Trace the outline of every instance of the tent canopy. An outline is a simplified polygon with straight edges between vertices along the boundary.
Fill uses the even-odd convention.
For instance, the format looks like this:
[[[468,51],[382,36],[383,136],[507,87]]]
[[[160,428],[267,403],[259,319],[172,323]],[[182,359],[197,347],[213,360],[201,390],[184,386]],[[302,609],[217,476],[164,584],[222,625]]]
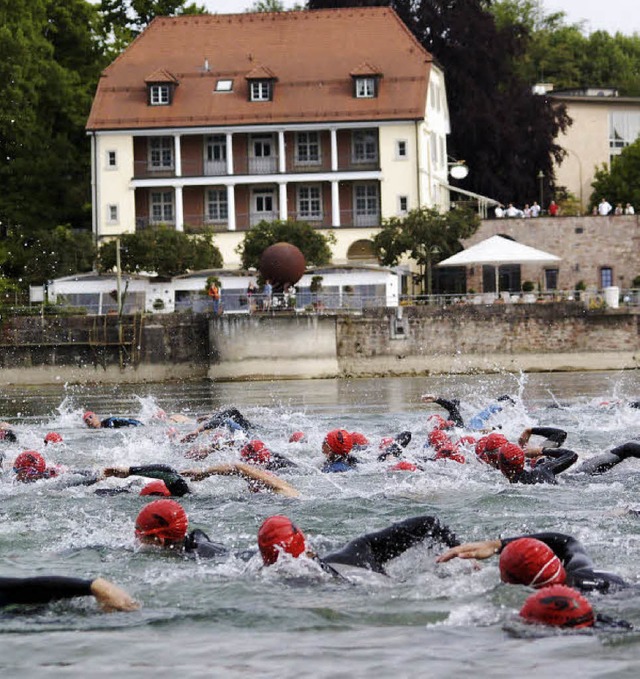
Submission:
[[[496,292],[499,291],[498,279],[499,275],[499,266],[509,264],[541,264],[559,262],[561,258],[554,255],[497,235],[491,237],[464,250],[438,263],[437,267],[464,266],[485,264],[495,266]]]

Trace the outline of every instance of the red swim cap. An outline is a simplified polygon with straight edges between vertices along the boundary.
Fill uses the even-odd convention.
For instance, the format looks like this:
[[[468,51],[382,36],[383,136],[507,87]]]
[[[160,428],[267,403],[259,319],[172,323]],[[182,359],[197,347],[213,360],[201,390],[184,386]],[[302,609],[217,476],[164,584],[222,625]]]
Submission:
[[[302,441],[305,437],[305,436],[304,432],[298,431],[292,433],[289,439],[289,443],[294,443]]]
[[[450,446],[452,447],[446,446],[440,448],[436,454],[434,459],[446,459],[454,461],[463,464],[467,461],[463,454],[459,452],[457,445]]]
[[[500,554],[500,570],[502,582],[513,584],[521,584],[533,587],[537,589],[557,584],[564,584],[567,575],[560,560],[550,547],[543,542],[533,538],[521,538],[507,544]]]
[[[441,416],[437,414],[433,414],[426,420],[433,428],[442,430],[446,429],[450,429],[454,427],[455,423],[450,420],[446,420]]]
[[[458,443],[471,446],[476,444],[476,440],[474,436],[466,435],[459,438]]]
[[[414,464],[410,462],[406,461],[401,461],[389,468],[389,471],[418,471],[418,467]]]
[[[35,472],[43,474],[46,468],[46,463],[42,455],[35,451],[28,450],[30,451],[25,451],[18,455],[13,464],[13,468],[15,472],[31,469]]]
[[[524,467],[525,461],[525,455],[523,450],[515,444],[511,443],[506,443],[499,448],[498,453],[498,462],[500,470],[507,476],[515,472],[521,471]]]
[[[379,449],[380,451],[384,451],[388,446],[395,442],[395,439],[392,437],[388,437],[388,436],[382,438],[379,444]]]
[[[525,602],[520,612],[520,616],[526,621],[548,625],[575,629],[593,626],[595,620],[593,610],[589,601],[577,591],[564,585],[552,585],[532,594]]]
[[[154,480],[149,483],[142,488],[139,494],[141,496],[158,496],[171,497],[171,493],[167,487],[164,481],[160,480]]]
[[[369,441],[365,435],[359,432],[351,432],[351,437],[353,446],[365,447],[370,445]]]
[[[502,446],[508,443],[508,439],[502,434],[497,432],[491,432],[486,438],[485,450],[489,451],[498,450]]]
[[[58,443],[63,443],[63,438],[59,433],[55,432],[50,432],[45,435],[44,442],[46,444],[53,443],[51,444]]]
[[[257,464],[265,464],[269,462],[271,457],[270,451],[268,450],[263,442],[259,440],[251,440],[240,450],[240,456],[247,461]]]
[[[83,414],[82,418],[85,422],[90,418],[96,415],[95,414],[95,413],[91,411],[87,411]]]
[[[447,446],[451,447],[453,444],[450,439],[445,432],[439,429],[434,429],[429,433],[428,437],[428,441],[431,446],[437,450],[443,447]]]
[[[185,511],[181,505],[174,500],[166,499],[160,499],[150,503],[143,508],[138,515],[135,526],[135,534],[138,539],[142,539],[146,537],[157,537],[162,543],[166,540],[176,542],[183,540],[186,535],[188,526],[188,519]]]
[[[337,429],[331,431],[326,435],[325,440],[332,453],[343,456],[346,456],[351,450],[353,446],[352,438],[350,433],[343,429]]]
[[[288,517],[281,515],[276,515],[265,519],[258,532],[258,544],[265,565],[270,565],[276,562],[281,551],[297,557],[305,551],[306,547],[304,534],[291,521]]]

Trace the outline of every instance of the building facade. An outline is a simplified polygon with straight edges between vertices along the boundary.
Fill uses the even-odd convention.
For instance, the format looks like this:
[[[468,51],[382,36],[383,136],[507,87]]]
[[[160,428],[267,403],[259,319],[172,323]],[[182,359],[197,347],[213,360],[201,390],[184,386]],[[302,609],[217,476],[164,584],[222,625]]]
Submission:
[[[92,139],[93,229],[97,241],[162,225],[192,234],[211,230],[228,269],[241,265],[236,249],[246,231],[262,221],[295,219],[335,233],[334,263],[372,259],[370,242],[384,218],[399,216],[419,206],[449,208],[447,141],[449,120],[443,71],[389,8],[358,8],[350,9],[229,15],[202,15],[157,18],[102,74],[86,128]]]

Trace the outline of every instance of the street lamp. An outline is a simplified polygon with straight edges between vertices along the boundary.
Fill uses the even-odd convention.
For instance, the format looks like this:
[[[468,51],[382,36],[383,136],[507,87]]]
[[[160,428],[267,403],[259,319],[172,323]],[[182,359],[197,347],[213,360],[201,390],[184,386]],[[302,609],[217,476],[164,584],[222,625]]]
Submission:
[[[542,211],[543,207],[543,184],[545,176],[544,171],[540,170],[537,175],[537,178],[539,182],[540,204],[540,208]]]
[[[469,169],[464,160],[460,160],[458,161],[448,162],[449,174],[455,179],[461,180],[467,177],[469,173]]]

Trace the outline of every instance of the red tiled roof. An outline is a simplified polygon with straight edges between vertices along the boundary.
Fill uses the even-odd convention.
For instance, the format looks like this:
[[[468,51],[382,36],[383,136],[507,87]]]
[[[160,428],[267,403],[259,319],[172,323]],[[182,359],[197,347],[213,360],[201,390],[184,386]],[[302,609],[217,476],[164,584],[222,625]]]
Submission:
[[[267,66],[261,65],[254,68],[246,74],[245,79],[276,79],[275,74]]]
[[[369,63],[365,61],[356,68],[349,72],[351,76],[372,76],[381,74],[381,70],[378,68],[373,66]]]
[[[173,83],[178,84],[178,79],[171,73],[165,69],[161,68],[155,71],[144,79],[144,83]]]
[[[157,18],[102,74],[87,125],[88,130],[133,129],[336,121],[383,120],[414,120],[424,118],[431,57],[412,35],[392,9],[385,7],[224,15],[196,15]],[[175,76],[180,83],[170,106],[148,106],[146,79],[160,69]],[[351,71],[353,64],[375,64],[376,75],[384,76],[376,98],[354,98]],[[277,77],[272,101],[248,102],[246,78],[261,68],[267,68],[271,78]],[[233,92],[214,92],[218,79],[233,80]]]

